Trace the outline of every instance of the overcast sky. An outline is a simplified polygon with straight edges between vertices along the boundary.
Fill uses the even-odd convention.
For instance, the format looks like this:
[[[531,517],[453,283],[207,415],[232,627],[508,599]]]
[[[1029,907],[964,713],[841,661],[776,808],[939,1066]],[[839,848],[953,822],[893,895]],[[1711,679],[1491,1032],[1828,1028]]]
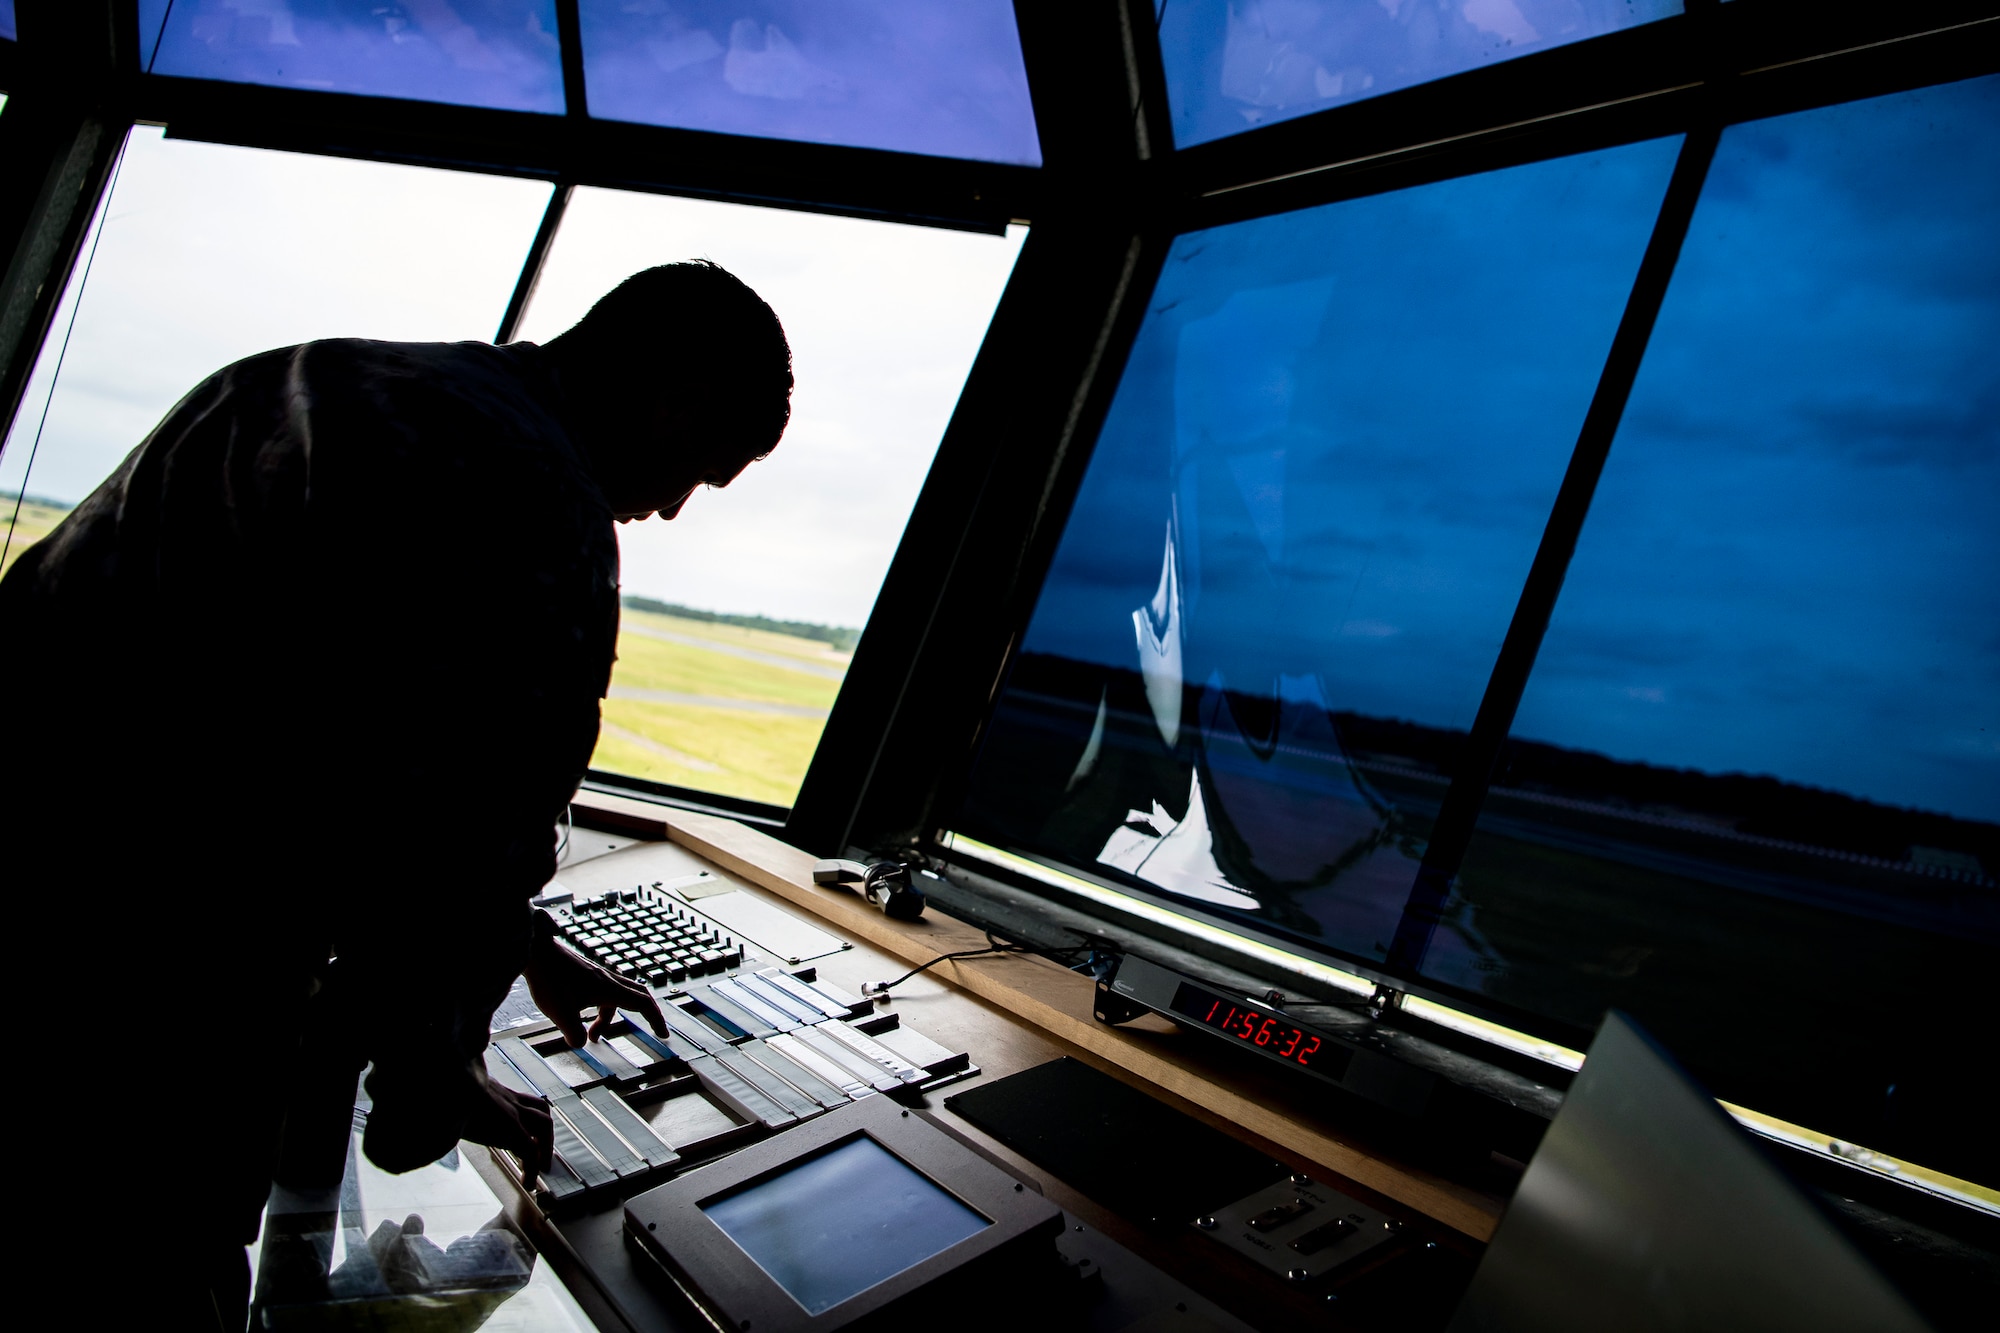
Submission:
[[[107,207],[87,286],[72,281],[0,462],[0,487],[74,503],[101,481],[179,398],[209,373],[248,354],[313,338],[355,336],[400,340],[491,339],[551,190],[536,182],[183,142],[144,127],[133,132]],[[779,450],[726,492],[699,495],[672,526],[654,521],[621,529],[627,591],[708,608],[859,626],[863,623],[1025,233],[1002,238],[677,199],[584,190],[574,198],[521,335],[533,339],[560,332],[616,281],[648,265],[704,255],[736,271],[776,308],[793,343],[798,379],[792,424]],[[76,320],[58,380],[55,366],[72,313]],[[441,515],[477,541],[476,520]]]
[[[1004,238],[665,197],[580,189],[573,198],[521,336],[536,341],[561,332],[618,280],[647,265],[695,256],[711,258],[741,277],[776,309],[793,346],[796,382],[793,419],[777,451],[724,491],[698,494],[671,525],[654,520],[620,529],[627,590],[701,607],[858,626],[864,622],[1026,232]]]

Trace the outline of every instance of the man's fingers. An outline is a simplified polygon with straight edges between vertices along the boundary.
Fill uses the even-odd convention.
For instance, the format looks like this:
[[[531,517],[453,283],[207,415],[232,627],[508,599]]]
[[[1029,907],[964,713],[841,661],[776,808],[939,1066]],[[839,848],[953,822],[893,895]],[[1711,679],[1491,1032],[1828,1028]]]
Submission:
[[[566,1041],[571,1048],[576,1048],[585,1044],[584,1028],[580,1008],[570,1008],[566,1006],[563,1011],[550,1016],[556,1023]]]
[[[601,1038],[611,1022],[615,1019],[617,1011],[615,1005],[600,1003],[597,1008],[597,1015],[590,1028],[589,1036],[593,1041]]]
[[[648,990],[639,987],[631,998],[631,1002],[625,1007],[636,1011],[646,1016],[656,1036],[664,1038],[669,1034],[658,999]]]
[[[523,1108],[522,1125],[527,1135],[532,1152],[533,1169],[538,1177],[551,1169],[553,1157],[553,1135],[552,1114],[546,1104],[538,1102]]]

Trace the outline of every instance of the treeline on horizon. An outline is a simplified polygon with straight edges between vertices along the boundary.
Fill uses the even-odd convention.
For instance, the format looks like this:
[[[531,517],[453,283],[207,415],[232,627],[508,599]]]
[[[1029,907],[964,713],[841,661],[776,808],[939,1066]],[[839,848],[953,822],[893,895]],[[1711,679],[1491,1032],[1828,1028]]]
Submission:
[[[852,653],[861,635],[861,629],[806,622],[775,619],[759,615],[744,615],[707,611],[636,595],[623,595],[620,600],[624,606],[633,610],[704,622],[765,631],[823,642],[842,652]]]
[[[1493,786],[1645,810],[1668,810],[1723,818],[1739,833],[1800,843],[1892,861],[1904,860],[1915,845],[1962,852],[1978,857],[1989,875],[2000,877],[2000,825],[1885,804],[1769,776],[1666,767],[1520,738],[1507,740],[1493,779]],[[1329,716],[1344,749],[1358,757],[1389,758],[1447,776],[1455,770],[1466,733],[1397,719],[1330,709]],[[1067,699],[1093,709],[1100,690],[1110,682],[1114,698],[1144,699],[1141,673],[1047,654],[1025,653],[1016,663],[1009,686]],[[1253,743],[1276,740],[1276,700],[1231,689],[1225,692],[1239,726]],[[1187,685],[1183,716],[1197,717],[1202,686]]]
[[[698,621],[766,631],[827,643],[838,651],[852,653],[861,635],[861,629],[810,622],[780,620],[758,615],[743,615],[709,611],[635,595],[623,595],[622,604],[631,609]],[[14,504],[41,506],[66,512],[75,506],[69,503],[35,495],[0,491],[0,505],[6,506],[6,512],[0,512],[0,521],[10,517]]]

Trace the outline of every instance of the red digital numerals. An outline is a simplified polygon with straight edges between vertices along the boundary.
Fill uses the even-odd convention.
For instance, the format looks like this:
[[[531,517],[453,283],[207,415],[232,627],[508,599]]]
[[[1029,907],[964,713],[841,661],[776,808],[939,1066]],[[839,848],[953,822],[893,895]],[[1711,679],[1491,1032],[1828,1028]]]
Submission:
[[[1203,1017],[1203,1022],[1239,1040],[1265,1048],[1278,1057],[1306,1065],[1323,1044],[1321,1038],[1309,1035],[1298,1028],[1252,1010],[1240,1011],[1231,1004],[1218,1022],[1216,1015],[1224,1006],[1224,1001],[1216,1000]]]

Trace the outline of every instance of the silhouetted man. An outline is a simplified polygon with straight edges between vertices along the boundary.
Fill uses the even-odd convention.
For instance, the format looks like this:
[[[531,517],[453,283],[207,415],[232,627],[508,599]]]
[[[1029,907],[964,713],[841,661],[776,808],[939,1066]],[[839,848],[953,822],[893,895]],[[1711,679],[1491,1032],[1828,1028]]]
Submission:
[[[0,769],[15,901],[38,917],[15,928],[16,1015],[73,1037],[94,1074],[27,1113],[28,1191],[47,1242],[26,1267],[78,1310],[165,1326],[192,1317],[242,1327],[245,1257],[277,1158],[289,1085],[301,1063],[346,1084],[333,1144],[285,1145],[286,1155],[338,1156],[358,1065],[371,1061],[365,1152],[392,1172],[434,1161],[464,1137],[548,1161],[548,1110],[487,1081],[480,1058],[492,1012],[518,974],[575,1039],[584,1008],[657,1010],[650,995],[563,950],[527,900],[554,875],[553,827],[592,754],[618,625],[616,520],[675,515],[698,486],[723,486],[775,446],[789,417],[790,352],[776,315],[748,288],[715,265],[689,262],[636,274],[546,347],[324,341],[268,352],[229,366],[192,391],[104,483],[0,581],[0,670],[10,743]],[[295,1058],[310,1025],[317,1061]]]

